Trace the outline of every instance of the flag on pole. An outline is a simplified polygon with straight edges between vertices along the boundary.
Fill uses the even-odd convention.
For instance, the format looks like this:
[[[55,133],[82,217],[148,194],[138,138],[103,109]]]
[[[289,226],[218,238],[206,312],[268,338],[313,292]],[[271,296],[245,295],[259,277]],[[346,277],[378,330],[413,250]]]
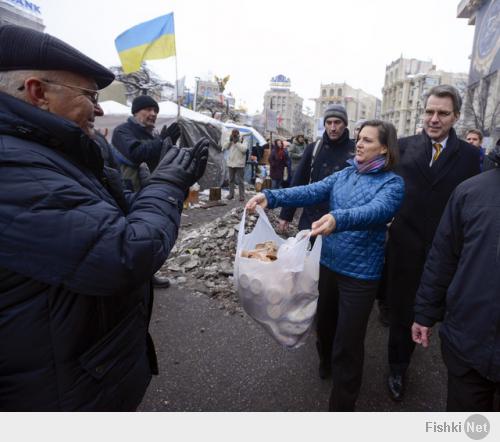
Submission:
[[[140,24],[133,27],[119,35],[115,40],[115,45],[118,52],[125,73],[131,73],[139,70],[142,62],[145,60],[161,59],[176,55],[174,21],[174,15],[171,13]]]

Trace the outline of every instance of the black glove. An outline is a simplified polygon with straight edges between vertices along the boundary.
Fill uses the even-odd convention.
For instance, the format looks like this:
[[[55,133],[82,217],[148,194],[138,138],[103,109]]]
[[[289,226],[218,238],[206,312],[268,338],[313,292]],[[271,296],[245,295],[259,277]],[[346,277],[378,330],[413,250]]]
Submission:
[[[160,135],[161,139],[164,140],[168,137],[172,140],[172,144],[176,144],[179,138],[181,133],[180,128],[177,122],[175,122],[168,126],[164,125],[161,130]]]
[[[192,149],[193,153],[196,157],[197,166],[196,167],[195,174],[196,182],[202,177],[205,171],[207,164],[208,160],[209,148],[209,140],[206,138],[201,138],[195,145]]]
[[[190,186],[194,184],[203,173],[205,169],[208,158],[208,140],[202,139],[192,148],[180,148],[173,146],[169,149],[151,176],[148,184],[163,183],[171,183],[177,186],[184,191],[187,192]]]

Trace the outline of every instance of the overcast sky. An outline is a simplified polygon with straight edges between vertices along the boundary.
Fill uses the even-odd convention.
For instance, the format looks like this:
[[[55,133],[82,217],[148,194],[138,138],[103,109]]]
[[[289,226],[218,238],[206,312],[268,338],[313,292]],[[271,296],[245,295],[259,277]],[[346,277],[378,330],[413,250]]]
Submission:
[[[305,99],[319,97],[320,83],[345,82],[381,98],[381,93],[386,65],[401,56],[432,61],[439,69],[457,72],[468,72],[474,29],[465,19],[456,19],[458,0],[308,0],[301,2],[266,0],[243,1],[237,0],[76,0],[72,1],[50,0],[32,0],[41,7],[46,31],[66,41],[106,66],[120,64],[113,40],[123,31],[139,23],[173,11],[175,15],[175,22],[179,77],[186,76],[187,87],[193,87],[195,76],[205,77],[211,73],[220,76],[232,75],[227,88],[251,113],[262,109],[264,92],[268,90],[271,77],[281,73],[291,78],[293,90]],[[172,59],[148,62],[149,66],[163,78],[173,82],[175,75],[175,63]]]

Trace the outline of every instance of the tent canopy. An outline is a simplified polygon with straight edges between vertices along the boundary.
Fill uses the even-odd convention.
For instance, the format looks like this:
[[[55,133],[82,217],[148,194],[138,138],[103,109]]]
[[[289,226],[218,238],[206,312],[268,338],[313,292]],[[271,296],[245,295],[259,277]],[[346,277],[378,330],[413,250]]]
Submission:
[[[189,109],[181,106],[181,116],[187,119],[204,123],[209,123],[217,127],[221,128],[222,124],[220,121]],[[177,116],[178,108],[177,104],[171,101],[164,101],[159,103],[160,110],[159,117],[168,118],[176,118]]]
[[[99,102],[100,107],[103,109],[105,115],[131,115],[131,108],[120,103],[110,100],[102,102]]]

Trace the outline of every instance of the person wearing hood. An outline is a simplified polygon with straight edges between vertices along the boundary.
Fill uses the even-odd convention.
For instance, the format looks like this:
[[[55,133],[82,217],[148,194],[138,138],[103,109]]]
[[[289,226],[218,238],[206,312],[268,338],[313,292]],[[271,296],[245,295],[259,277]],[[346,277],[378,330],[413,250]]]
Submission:
[[[500,386],[500,277],[498,270],[500,229],[498,222],[500,215],[500,148],[496,148],[488,157],[497,167],[467,180],[458,185],[449,200],[442,217],[424,268],[414,307],[415,319],[412,328],[413,340],[424,347],[428,347],[432,328],[438,322],[442,322],[439,331],[443,358],[448,371],[447,412],[485,412],[494,411],[494,397]]]
[[[269,191],[258,194],[247,203],[247,209],[254,210],[257,205],[264,207],[306,207],[323,203],[328,204],[328,212],[312,224],[312,236],[323,235],[318,288],[319,294],[316,316],[317,334],[317,347],[320,359],[319,376],[323,379],[332,376],[333,385],[329,405],[329,411],[354,411],[362,380],[364,353],[364,343],[368,321],[379,283],[383,264],[387,224],[399,208],[404,196],[404,181],[392,171],[398,160],[397,132],[392,124],[378,120],[369,120],[363,125],[356,147],[356,155],[343,170],[333,173],[322,180],[307,185]]]
[[[344,106],[335,104],[327,107],[323,115],[325,131],[321,139],[307,146],[297,167],[292,176],[291,187],[304,185],[320,181],[333,173],[341,170],[348,166],[347,160],[353,157],[355,144],[349,136],[347,112]],[[328,212],[329,208],[328,201],[316,205],[305,207],[299,221],[299,230],[310,229],[313,222],[318,220]],[[279,218],[279,230],[284,231],[288,230],[288,225],[293,219],[296,209],[292,207],[282,208]]]
[[[292,141],[288,149],[291,160],[291,171],[290,175],[294,175],[293,174],[297,168],[299,163],[303,156],[305,150],[307,146],[305,139],[303,134],[298,134]]]

